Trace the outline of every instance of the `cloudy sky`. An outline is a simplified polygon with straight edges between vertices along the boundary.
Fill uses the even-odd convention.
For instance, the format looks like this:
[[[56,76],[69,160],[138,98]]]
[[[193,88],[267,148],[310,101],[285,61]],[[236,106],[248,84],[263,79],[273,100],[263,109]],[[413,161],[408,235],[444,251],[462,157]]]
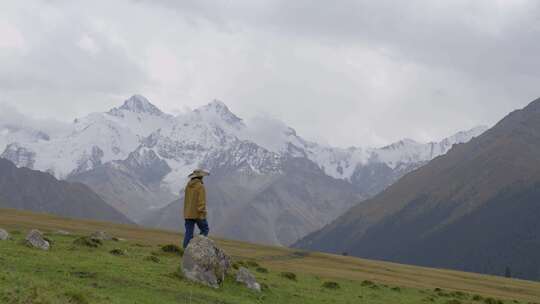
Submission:
[[[170,1],[149,0],[81,1],[56,0],[42,1],[3,0],[0,4],[0,105],[10,105],[33,116],[69,120],[92,111],[103,111],[118,105],[133,93],[140,93],[164,110],[171,112],[194,108],[215,99],[223,100],[234,112],[243,117],[266,115],[281,119],[296,129],[303,136],[339,146],[361,145],[378,146],[406,137],[423,141],[439,139],[456,131],[482,124],[492,124],[512,110],[523,106],[540,95],[540,2],[523,0],[325,1],[290,0]]]

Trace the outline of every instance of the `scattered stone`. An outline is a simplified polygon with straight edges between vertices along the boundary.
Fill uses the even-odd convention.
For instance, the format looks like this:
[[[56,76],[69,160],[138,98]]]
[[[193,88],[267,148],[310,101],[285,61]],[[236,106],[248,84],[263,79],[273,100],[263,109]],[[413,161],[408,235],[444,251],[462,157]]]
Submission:
[[[63,235],[67,236],[72,234],[71,233],[67,231],[63,230],[57,230],[55,233],[59,235]]]
[[[90,235],[91,238],[97,239],[103,241],[107,241],[112,240],[112,238],[107,232],[103,231],[97,231]]]
[[[161,250],[166,253],[170,253],[175,254],[181,256],[184,254],[184,250],[178,246],[173,244],[169,244],[161,247]]]
[[[45,240],[42,233],[38,230],[35,229],[30,231],[25,240],[26,240],[26,244],[31,247],[43,250],[49,250],[50,246],[49,242]]]
[[[125,239],[116,237],[112,237],[112,240],[116,242],[122,242],[126,241]]]
[[[99,239],[91,237],[85,236],[86,237],[81,237],[73,241],[74,244],[79,246],[83,246],[92,248],[96,248],[102,246],[103,244],[103,242]]]
[[[120,249],[114,249],[110,251],[110,254],[117,256],[123,256],[127,254],[128,253],[124,250]]]
[[[334,289],[339,289],[340,287],[340,285],[336,282],[330,281],[326,281],[328,282],[324,282],[322,286],[324,288],[331,289],[336,290]]]
[[[223,281],[231,265],[231,261],[224,251],[215,245],[213,241],[206,237],[199,235],[191,240],[189,245],[185,251],[182,261],[182,271],[186,279],[206,285],[215,288],[219,288],[219,284]]]
[[[9,233],[5,230],[0,228],[0,241],[4,240],[8,240],[9,238]]]
[[[261,288],[260,284],[256,281],[255,277],[251,274],[247,268],[243,267],[241,267],[238,272],[236,276],[236,280],[237,282],[245,284],[247,288],[260,292]]]

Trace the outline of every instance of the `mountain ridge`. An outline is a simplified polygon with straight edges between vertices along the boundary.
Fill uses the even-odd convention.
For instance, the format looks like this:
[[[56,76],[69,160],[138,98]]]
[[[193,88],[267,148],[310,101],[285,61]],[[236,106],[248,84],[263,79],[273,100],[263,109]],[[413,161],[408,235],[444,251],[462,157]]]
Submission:
[[[10,208],[28,210],[39,212],[45,212],[68,217],[83,218],[131,224],[133,222],[110,206],[87,186],[81,183],[71,183],[64,181],[59,181],[50,174],[26,168],[18,168],[8,160],[0,158],[0,201],[2,208]]]
[[[308,249],[336,252],[347,252],[353,255],[434,267],[443,267],[501,275],[508,266],[519,278],[540,279],[540,228],[537,219],[540,215],[540,197],[537,189],[540,184],[540,121],[540,98],[524,108],[511,113],[482,135],[466,143],[456,145],[446,154],[436,158],[428,164],[408,174],[376,196],[354,207],[322,229],[303,238],[295,246]]]
[[[250,179],[258,182],[248,183],[254,189],[249,189],[239,184],[220,181],[235,189],[243,189],[246,195],[221,192],[225,199],[215,196],[216,203],[212,208],[223,211],[224,206],[236,210],[244,206],[257,216],[261,216],[260,208],[251,207],[263,204],[252,200],[262,198],[272,208],[277,208],[264,217],[268,227],[261,229],[260,237],[275,242],[285,239],[287,244],[292,242],[291,236],[299,237],[320,227],[316,226],[302,214],[319,215],[319,225],[326,224],[352,205],[379,192],[408,172],[422,166],[434,157],[445,153],[453,144],[468,140],[482,132],[486,128],[478,128],[450,137],[439,143],[402,142],[399,146],[378,148],[334,148],[305,140],[292,128],[279,121],[245,121],[233,113],[225,103],[215,99],[209,104],[176,116],[164,113],[142,96],[134,95],[121,105],[107,112],[90,114],[75,121],[65,132],[38,137],[36,132],[19,133],[0,124],[0,143],[7,143],[2,155],[21,167],[26,166],[53,174],[58,178],[85,183],[115,208],[128,216],[133,220],[150,224],[147,219],[154,218],[155,224],[162,223],[179,228],[176,220],[157,219],[152,215],[180,197],[189,173],[200,166],[211,171],[219,170],[244,182]],[[325,174],[328,185],[321,183],[317,185],[333,195],[335,212],[320,212],[313,209],[308,202],[317,200],[309,195],[299,196],[285,184],[275,183],[274,198],[257,195],[256,191],[263,191],[260,185],[276,178],[287,178],[295,173],[285,170],[285,163],[298,164],[305,176],[296,176],[303,181]],[[303,197],[296,203],[304,209],[287,214],[292,206],[284,205],[281,197]],[[338,196],[334,191],[334,178],[350,184],[350,189]],[[294,229],[285,229],[286,221],[279,219],[292,215],[299,226]],[[293,189],[298,192],[314,193],[311,184]],[[325,208],[323,202],[317,202],[319,208]],[[234,237],[239,234],[232,232],[226,236]],[[314,165],[320,172],[309,170]]]

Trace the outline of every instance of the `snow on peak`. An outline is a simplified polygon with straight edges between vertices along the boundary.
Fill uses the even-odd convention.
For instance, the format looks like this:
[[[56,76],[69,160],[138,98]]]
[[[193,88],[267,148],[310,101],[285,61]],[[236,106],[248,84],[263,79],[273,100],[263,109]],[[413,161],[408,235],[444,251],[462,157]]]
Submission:
[[[414,140],[409,138],[406,138],[399,141],[386,146],[381,148],[383,150],[398,150],[403,148],[404,147],[418,145],[420,144]]]
[[[129,98],[124,103],[119,109],[137,113],[143,113],[155,115],[163,115],[162,111],[154,105],[148,101],[148,99],[141,95],[136,94]]]
[[[194,113],[203,116],[208,119],[213,120],[218,119],[223,121],[230,125],[243,126],[242,119],[237,116],[231,112],[227,105],[221,101],[217,100],[213,100],[213,101],[206,105],[194,110]]]
[[[455,143],[465,142],[468,141],[474,137],[476,137],[480,135],[489,129],[489,127],[487,126],[481,125],[483,126],[478,126],[466,131],[461,131],[443,140],[443,141],[447,141]]]

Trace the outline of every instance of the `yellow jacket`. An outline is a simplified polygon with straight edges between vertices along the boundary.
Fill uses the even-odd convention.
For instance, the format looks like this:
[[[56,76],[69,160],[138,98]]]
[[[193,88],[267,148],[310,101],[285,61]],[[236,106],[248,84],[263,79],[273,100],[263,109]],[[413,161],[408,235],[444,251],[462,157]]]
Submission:
[[[205,188],[201,180],[196,178],[190,180],[187,184],[185,188],[184,209],[184,219],[205,219],[207,215],[206,202],[206,193]]]

